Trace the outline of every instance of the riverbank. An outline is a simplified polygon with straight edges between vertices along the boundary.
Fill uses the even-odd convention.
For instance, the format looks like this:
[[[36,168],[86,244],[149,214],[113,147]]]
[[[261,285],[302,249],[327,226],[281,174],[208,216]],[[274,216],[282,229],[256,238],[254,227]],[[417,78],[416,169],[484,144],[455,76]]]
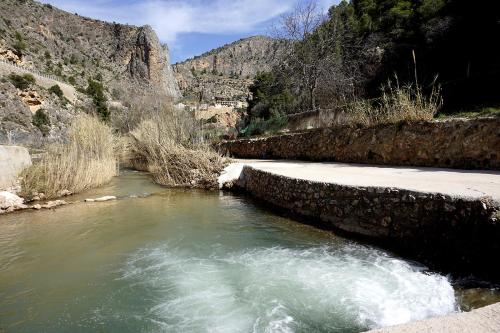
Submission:
[[[488,259],[500,253],[500,226],[497,222],[500,217],[500,172],[488,172],[442,169],[374,167],[362,165],[281,161],[240,161],[227,168],[227,172],[220,177],[222,187],[243,190],[256,198],[306,222],[327,229],[334,230],[370,241],[401,254],[425,263],[432,268],[462,276],[473,274],[492,281],[500,281],[500,273]]]

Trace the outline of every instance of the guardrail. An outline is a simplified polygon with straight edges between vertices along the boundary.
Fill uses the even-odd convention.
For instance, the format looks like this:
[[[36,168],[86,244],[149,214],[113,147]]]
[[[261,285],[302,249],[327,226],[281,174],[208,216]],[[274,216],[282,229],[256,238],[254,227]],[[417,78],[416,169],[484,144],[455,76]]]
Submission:
[[[12,62],[4,60],[5,59],[0,59],[0,63],[6,64],[7,65],[13,68],[18,69],[29,72],[38,76],[42,77],[66,84],[66,83],[61,82],[57,77],[43,73],[35,69],[27,68],[24,67]]]

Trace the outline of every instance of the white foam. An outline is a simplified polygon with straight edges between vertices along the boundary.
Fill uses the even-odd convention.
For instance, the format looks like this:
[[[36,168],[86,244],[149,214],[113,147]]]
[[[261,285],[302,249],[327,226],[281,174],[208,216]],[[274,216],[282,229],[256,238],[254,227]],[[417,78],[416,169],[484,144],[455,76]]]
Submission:
[[[453,288],[445,277],[434,274],[426,274],[419,268],[370,248],[359,246],[348,246],[342,249],[334,249],[327,246],[301,249],[275,248],[265,248],[213,257],[207,256],[201,257],[166,247],[140,251],[130,260],[123,274],[123,279],[142,283],[142,287],[158,295],[157,303],[150,310],[151,316],[168,327],[168,331],[214,332],[291,332],[308,330],[341,331],[355,327],[362,329],[387,326],[449,313],[457,310]]]

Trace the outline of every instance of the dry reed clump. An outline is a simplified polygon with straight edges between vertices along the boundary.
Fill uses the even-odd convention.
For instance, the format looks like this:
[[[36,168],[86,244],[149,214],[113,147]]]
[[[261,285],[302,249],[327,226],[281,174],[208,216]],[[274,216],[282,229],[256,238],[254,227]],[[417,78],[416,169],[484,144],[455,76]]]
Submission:
[[[56,198],[61,190],[68,190],[75,193],[102,185],[110,180],[113,176],[117,175],[117,163],[115,151],[115,139],[111,129],[96,118],[88,115],[80,115],[74,121],[68,131],[67,143],[59,144],[52,144],[47,147],[47,151],[40,161],[23,172],[22,177],[22,194],[28,197],[34,192],[42,192],[49,198]]]
[[[225,159],[211,149],[209,145],[203,143],[203,139],[200,135],[193,117],[184,111],[167,108],[166,110],[150,115],[150,119],[145,119],[131,132],[132,142],[130,146],[130,162],[135,168],[151,172],[154,181],[160,184],[173,187],[215,188],[217,184],[217,178],[225,165]]]
[[[403,121],[411,122],[425,120],[432,120],[438,112],[442,105],[442,100],[439,87],[434,85],[429,95],[424,94],[421,87],[417,84],[413,85],[400,86],[396,77],[396,83],[394,84],[389,81],[387,85],[382,88],[382,94],[381,98],[375,101],[355,99],[353,102],[347,103],[341,108],[340,112],[335,112],[332,116],[326,115],[320,115],[323,119],[322,123],[329,122],[329,125],[357,125],[370,126],[380,124],[386,124],[397,123]]]

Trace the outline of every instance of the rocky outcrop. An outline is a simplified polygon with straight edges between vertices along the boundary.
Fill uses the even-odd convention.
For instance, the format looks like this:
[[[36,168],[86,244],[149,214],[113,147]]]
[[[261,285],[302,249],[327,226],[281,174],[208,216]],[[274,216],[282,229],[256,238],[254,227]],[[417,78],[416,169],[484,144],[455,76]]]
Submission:
[[[81,93],[67,94],[67,89],[60,84],[65,96],[70,102],[68,105],[51,94],[35,99],[47,105],[31,105],[36,102],[31,97],[22,99],[12,92],[8,77],[10,70],[4,70],[0,75],[0,140],[5,142],[10,132],[17,136],[16,142],[24,142],[36,143],[41,141],[42,133],[28,121],[12,121],[16,114],[28,115],[29,109],[44,108],[51,119],[53,127],[51,132],[43,135],[58,139],[63,133],[67,122],[71,121],[72,115],[77,108],[92,112],[94,108],[92,101],[84,92],[90,78],[102,82],[107,99],[114,105],[126,105],[139,98],[153,96],[157,98],[180,98],[180,93],[169,62],[168,48],[160,43],[156,34],[150,26],[140,27],[104,22],[65,12],[47,4],[43,4],[30,0],[2,0],[0,4],[0,60],[11,62],[33,72],[54,77],[59,81],[75,87]],[[49,87],[37,81],[37,85],[46,91]],[[15,112],[8,106],[16,103]],[[117,112],[123,112],[124,108],[113,108]],[[43,95],[44,91],[36,91],[38,95]]]
[[[176,98],[180,97],[180,92],[175,80],[169,60],[169,53],[167,45],[161,45],[159,40],[156,34],[150,26],[146,26],[139,29],[135,46],[132,52],[130,61],[128,67],[131,76],[145,80],[151,85],[155,87],[157,91],[164,95]]]
[[[265,36],[256,36],[237,41],[180,63],[173,65],[175,75],[183,95],[190,96],[205,101],[209,101],[215,98],[235,100],[245,100],[248,94],[248,88],[257,73],[269,71],[279,60],[281,52],[280,42]]]
[[[131,89],[139,91],[139,88],[153,88],[156,93],[178,98],[179,94],[170,66],[167,49],[161,45],[155,32],[150,26],[139,27],[100,21],[65,12],[49,5],[44,5],[31,0],[20,1],[14,0],[5,0],[0,3],[0,29],[3,33],[0,37],[0,48],[11,51],[19,55],[23,66],[58,76],[63,80],[72,77],[78,86],[85,86],[89,78],[101,77],[110,91],[114,89],[127,91]],[[19,39],[25,47],[19,51]]]
[[[263,138],[245,139],[221,142],[218,146],[222,153],[241,158],[268,158],[374,164],[424,166],[469,169],[487,169],[500,170],[500,118],[485,118],[481,119],[456,119],[452,120],[394,124],[355,128],[347,126],[312,130]]]

